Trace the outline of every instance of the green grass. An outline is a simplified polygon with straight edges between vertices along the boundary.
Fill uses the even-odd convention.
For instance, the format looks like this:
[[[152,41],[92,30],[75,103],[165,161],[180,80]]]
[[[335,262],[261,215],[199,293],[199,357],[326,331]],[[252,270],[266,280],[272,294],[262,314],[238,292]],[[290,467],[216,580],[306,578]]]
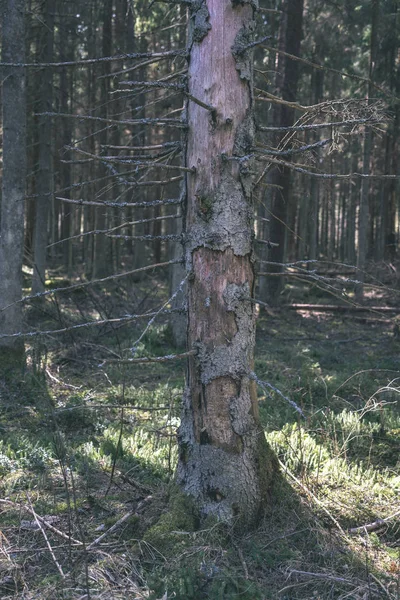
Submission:
[[[119,599],[241,600],[379,598],[400,599],[400,513],[400,474],[399,345],[386,325],[365,323],[329,316],[289,314],[259,317],[255,370],[259,378],[270,383],[301,408],[304,418],[277,392],[259,389],[260,414],[267,438],[281,461],[282,479],[276,487],[271,505],[256,530],[239,534],[233,528],[210,521],[200,530],[187,519],[189,509],[179,504],[175,521],[170,516],[173,473],[177,458],[176,438],[185,365],[153,364],[122,368],[112,364],[102,369],[97,365],[112,352],[128,356],[130,345],[140,332],[132,328],[106,339],[93,332],[86,347],[80,336],[73,345],[49,347],[41,356],[34,391],[42,400],[33,404],[31,392],[14,407],[6,404],[0,414],[0,498],[9,502],[0,503],[0,532],[4,559],[0,557],[0,598],[76,599],[84,597],[89,583],[92,598]],[[53,555],[35,521],[31,507],[41,516],[55,518],[53,527],[88,545],[130,512],[134,512],[90,552],[69,543],[55,531],[46,531]],[[137,356],[166,355],[173,351],[166,324],[153,326],[141,341]],[[352,528],[388,518],[382,526],[372,531],[348,532]],[[55,376],[44,385],[43,363]]]

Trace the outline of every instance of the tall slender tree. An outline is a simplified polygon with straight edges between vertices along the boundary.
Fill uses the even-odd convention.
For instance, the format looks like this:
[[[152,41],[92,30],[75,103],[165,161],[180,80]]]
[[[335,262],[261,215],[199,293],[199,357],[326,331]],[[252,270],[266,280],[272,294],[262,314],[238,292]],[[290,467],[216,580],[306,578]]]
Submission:
[[[112,271],[111,248],[110,238],[102,236],[95,236],[94,241],[93,276],[94,278],[107,275]],[[103,8],[102,51],[103,56],[110,56],[112,45],[112,24],[113,4],[112,0],[107,0],[102,4]],[[108,118],[110,82],[109,76],[111,72],[111,63],[105,62],[102,66],[102,79],[100,80],[101,92],[101,101],[99,113],[100,117],[104,119]],[[100,159],[98,163],[98,176],[97,197],[101,200],[105,199],[105,189],[104,180],[108,173],[106,164]],[[107,229],[110,215],[106,207],[98,207],[95,213],[95,229],[103,231]],[[99,136],[100,150],[100,154],[106,151],[107,145],[109,142],[109,133],[108,128],[104,127],[101,131]]]
[[[272,196],[270,220],[271,218],[269,236],[274,245],[270,253],[270,260],[282,264],[285,259],[287,236],[288,218],[290,213],[289,206],[293,198],[291,191],[291,170],[287,167],[282,167],[274,171],[275,175],[273,181],[276,190]],[[281,33],[285,40],[285,50],[288,54],[299,56],[302,32],[303,0],[284,0],[282,10]],[[284,101],[292,102],[296,100],[299,72],[299,63],[286,55],[281,64],[283,74],[278,71],[278,79],[282,82],[280,92]],[[279,108],[277,120],[280,127],[291,127],[294,122],[295,110],[287,103],[283,103]],[[268,301],[273,304],[277,303],[283,283],[283,278],[278,276],[270,279],[267,292]],[[282,271],[282,267],[278,265],[272,268],[272,272],[278,273]],[[289,224],[293,232],[293,223]]]
[[[49,68],[44,68],[40,80],[39,98],[40,114],[38,121],[38,131],[39,161],[37,173],[37,192],[33,248],[34,252],[34,267],[32,285],[32,293],[39,293],[44,291],[47,250],[49,217],[52,198],[51,194],[53,186],[52,132],[52,122],[49,116],[45,114],[51,111],[53,96],[53,71]],[[55,0],[46,0],[43,5],[43,21],[41,46],[39,54],[40,58],[44,63],[53,61],[54,39],[54,26]]]
[[[1,216],[0,245],[0,334],[6,335],[18,333],[22,328],[22,306],[20,302],[22,291],[22,270],[24,239],[24,213],[26,170],[26,116],[25,69],[21,67],[3,67],[2,77],[3,83],[2,111],[3,127],[3,170]],[[7,63],[16,63],[20,65],[25,64],[25,30],[24,26],[25,8],[25,0],[4,0],[3,5],[3,23],[2,60]],[[15,371],[24,363],[24,345],[21,338],[0,337],[0,370],[5,374]]]
[[[358,237],[357,259],[358,277],[361,283],[356,286],[356,298],[359,303],[363,302],[364,288],[363,284],[365,277],[365,272],[364,272],[367,254],[369,203],[370,182],[367,176],[362,180],[361,187],[360,205],[359,212]],[[380,0],[371,0],[371,32],[370,47],[369,76],[368,93],[367,97],[369,103],[373,93],[373,81],[376,61],[377,45],[378,41],[377,34]],[[365,128],[363,144],[363,174],[370,175],[370,167],[372,144],[372,132],[370,128]]]

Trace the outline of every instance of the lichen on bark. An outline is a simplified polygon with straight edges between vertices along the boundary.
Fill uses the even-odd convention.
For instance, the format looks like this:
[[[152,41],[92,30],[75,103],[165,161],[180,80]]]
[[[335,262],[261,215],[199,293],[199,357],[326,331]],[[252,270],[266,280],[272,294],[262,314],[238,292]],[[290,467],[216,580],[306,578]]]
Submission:
[[[258,0],[232,0],[232,4],[234,7],[241,6],[248,4],[254,8],[256,10],[260,9],[259,8],[259,4]]]
[[[243,25],[243,26],[237,33],[232,49],[232,53],[236,62],[236,67],[239,72],[240,78],[250,82],[253,78],[252,43],[254,40],[254,33],[256,25],[254,21],[251,20]]]
[[[251,244],[253,213],[251,207],[243,202],[243,192],[240,182],[232,177],[227,168],[221,179],[220,184],[216,190],[208,191],[202,198],[207,198],[207,215],[206,224],[201,208],[204,202],[200,199],[200,207],[195,216],[189,232],[185,236],[185,252],[187,268],[191,264],[193,251],[197,248],[204,247],[218,251],[222,251],[231,246],[236,256],[245,256],[251,252]]]
[[[186,176],[187,196],[184,242],[185,265],[188,275],[188,347],[198,352],[188,360],[187,386],[184,393],[181,425],[178,432],[179,448],[177,480],[182,490],[192,498],[202,518],[212,516],[219,519],[248,524],[255,521],[268,496],[275,471],[274,463],[262,464],[270,454],[259,422],[256,389],[251,377],[255,339],[255,311],[251,299],[254,285],[252,192],[253,182],[252,152],[254,135],[251,52],[254,24],[253,17],[254,7],[248,3],[233,6],[231,0],[207,0],[209,29],[200,41],[189,46],[189,93],[215,109],[212,114],[189,99],[186,112],[188,124],[186,163],[193,171]]]
[[[189,48],[193,42],[201,42],[202,40],[207,34],[211,27],[209,20],[209,12],[207,7],[206,0],[191,0],[189,3],[190,16],[192,23],[189,33]]]
[[[241,287],[236,284],[228,284],[223,293],[227,311],[234,313],[237,330],[233,337],[227,338],[227,343],[216,347],[211,350],[199,342],[195,345],[198,351],[196,358],[201,376],[201,382],[205,385],[219,377],[230,377],[236,381],[241,381],[242,377],[247,374],[248,370],[249,353],[251,353],[254,345],[254,315],[251,303],[242,301],[249,298],[250,292],[248,283],[244,283]]]

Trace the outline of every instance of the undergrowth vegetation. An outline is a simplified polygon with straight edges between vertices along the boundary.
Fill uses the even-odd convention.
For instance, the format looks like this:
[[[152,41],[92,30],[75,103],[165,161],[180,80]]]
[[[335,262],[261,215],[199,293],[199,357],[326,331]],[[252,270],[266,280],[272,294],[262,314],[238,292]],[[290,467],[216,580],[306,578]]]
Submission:
[[[0,391],[3,397],[0,419],[0,598],[57,600],[78,598],[175,600],[359,599],[400,598],[400,415],[399,404],[400,384],[399,343],[388,320],[339,318],[333,313],[260,313],[255,370],[259,378],[280,391],[259,389],[260,414],[267,437],[279,460],[282,475],[273,492],[272,499],[256,530],[245,532],[211,521],[199,526],[188,503],[172,485],[177,456],[176,438],[185,368],[184,362],[122,366],[107,360],[123,354],[141,334],[132,325],[121,331],[104,331],[62,340],[32,347],[25,382]],[[157,356],[174,352],[166,323],[154,325],[139,342],[136,356]],[[52,306],[41,307],[42,330],[51,322]],[[296,411],[287,399],[295,403],[302,412]]]

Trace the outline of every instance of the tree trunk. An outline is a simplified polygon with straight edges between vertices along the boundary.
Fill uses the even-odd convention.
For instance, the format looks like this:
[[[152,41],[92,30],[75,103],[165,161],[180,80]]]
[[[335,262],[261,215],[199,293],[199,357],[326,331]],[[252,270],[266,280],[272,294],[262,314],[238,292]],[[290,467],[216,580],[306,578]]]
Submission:
[[[278,40],[277,44],[279,52],[276,54],[270,53],[269,62],[269,70],[275,73],[272,92],[276,95],[281,94],[283,86],[284,65],[285,57],[281,52],[285,52],[286,46],[285,32],[286,26],[286,14],[280,13],[279,21],[275,19],[275,26],[278,28],[271,31],[272,37],[278,36]],[[258,238],[266,241],[271,239],[270,233],[271,227],[270,221],[273,208],[275,201],[275,195],[281,191],[275,188],[278,171],[278,166],[273,166],[268,171],[266,178],[266,190],[262,202],[259,203],[260,206],[258,216],[269,221],[260,221]],[[263,103],[266,108],[266,125],[271,126],[276,126],[280,120],[280,105]],[[272,279],[267,276],[260,276],[257,295],[260,301],[268,302],[269,284]],[[257,255],[262,266],[262,261],[266,261],[270,260],[269,252],[267,244],[260,244],[257,250]],[[269,137],[268,142],[273,147],[279,147],[280,134],[276,132]]]
[[[22,305],[18,302],[22,295],[22,270],[24,239],[24,213],[26,170],[26,111],[25,70],[21,68],[4,68],[2,73],[3,89],[2,123],[3,127],[3,171],[1,213],[0,248],[0,333],[8,335],[22,331]],[[25,64],[25,35],[24,26],[25,4],[24,0],[8,0],[3,3],[2,54],[2,61]],[[9,370],[17,369],[24,363],[24,345],[21,338],[0,338],[0,366],[3,375]]]
[[[32,293],[36,294],[44,291],[45,283],[45,275],[48,235],[48,222],[51,204],[53,200],[51,193],[53,184],[52,151],[51,152],[52,129],[51,119],[47,114],[39,116],[38,127],[39,163],[37,178],[37,192],[33,248],[34,252],[34,267],[32,285]],[[51,62],[53,58],[54,34],[54,15],[55,9],[54,0],[47,0],[44,7],[43,44],[40,55],[43,62]],[[41,74],[40,99],[40,113],[51,112],[53,93],[53,70],[44,68]]]
[[[99,234],[94,237],[93,271],[92,274],[93,278],[105,277],[112,272],[111,240],[103,234]],[[110,56],[112,49],[112,15],[113,5],[112,0],[106,0],[103,4],[103,16],[102,49],[103,56]],[[102,66],[101,90],[100,95],[101,103],[99,113],[100,117],[107,119],[110,99],[109,97],[110,83],[111,63],[105,62]],[[101,201],[110,199],[106,192],[107,186],[105,179],[109,173],[106,164],[98,159],[98,179],[96,198]],[[105,207],[95,207],[95,230],[105,231],[109,226],[110,214],[110,210]],[[107,144],[109,144],[109,132],[108,128],[103,128],[99,133],[100,154],[107,153]]]
[[[270,233],[270,240],[278,245],[273,247],[270,252],[269,260],[279,263],[283,263],[285,259],[287,240],[289,206],[291,199],[291,173],[289,167],[281,167],[276,173],[274,184],[278,186],[277,191],[274,195],[271,212]],[[302,30],[303,0],[285,0],[283,8],[285,15],[285,50],[290,54],[299,56]],[[284,71],[282,91],[282,98],[290,102],[296,101],[298,78],[298,62],[285,56],[284,65]],[[277,304],[283,284],[284,277],[271,277],[269,282],[268,301],[272,304]],[[286,105],[280,105],[279,127],[288,127],[294,124],[294,109]],[[282,266],[271,266],[271,272],[282,272]]]
[[[171,333],[174,344],[179,348],[185,346],[187,335],[187,315],[182,309],[182,312],[171,313],[170,321]],[[169,275],[169,283],[170,297],[174,294],[181,282],[185,277],[185,269],[183,263],[176,263],[170,266]],[[172,302],[172,308],[178,308],[183,309],[185,302],[187,285],[183,285],[180,291]],[[170,259],[179,259],[182,255],[182,247],[180,242],[172,241],[169,246],[170,251],[169,256]],[[172,219],[169,233],[177,235],[182,233],[182,217],[178,219]],[[186,29],[181,27],[178,36],[178,48],[185,47],[186,41]],[[180,17],[183,21],[186,16],[186,8],[180,5]],[[176,193],[179,197],[181,187],[177,185],[172,194]],[[182,135],[182,143],[184,144],[185,140],[184,138],[185,132]],[[178,211],[181,216],[181,209],[179,206]],[[173,212],[177,212],[174,206]]]
[[[72,192],[70,188],[73,180],[72,175],[72,166],[68,161],[72,159],[72,154],[69,149],[71,145],[73,133],[73,125],[71,119],[64,119],[61,126],[62,128],[61,132],[62,146],[60,156],[63,160],[59,162],[60,182],[62,193],[59,195],[69,198]],[[62,217],[61,226],[61,238],[65,240],[62,246],[64,267],[67,269],[68,277],[72,277],[73,273],[73,242],[70,238],[73,234],[73,218],[74,212],[73,205],[60,202],[59,211],[60,209]],[[74,45],[72,42],[74,32],[75,34],[73,21],[69,14],[64,18],[59,29],[60,41],[60,62],[74,61]],[[74,88],[73,79],[73,72],[65,66],[60,73],[60,112],[65,113],[72,112],[73,98],[72,96]]]
[[[361,284],[356,285],[355,296],[357,302],[362,304],[364,297],[364,289],[365,267],[367,252],[368,231],[369,199],[370,181],[367,177],[362,179],[361,188],[358,233],[357,266],[357,277]],[[371,0],[371,31],[370,56],[368,94],[368,101],[373,94],[372,82],[374,74],[377,46],[377,28],[379,13],[379,4],[380,0]],[[370,170],[370,164],[372,141],[372,130],[366,126],[365,130],[363,144],[363,173],[369,176]]]
[[[179,430],[179,459],[177,479],[184,491],[193,498],[202,516],[212,515],[223,520],[238,518],[245,522],[251,522],[257,517],[268,495],[274,475],[275,466],[259,422],[255,385],[251,378],[255,337],[255,320],[254,305],[248,300],[253,294],[254,277],[252,240],[253,231],[251,163],[247,157],[253,144],[252,52],[247,47],[253,38],[253,7],[229,0],[210,0],[193,9],[191,17],[192,28],[189,34],[189,93],[215,109],[210,111],[189,100],[187,109],[189,130],[187,144],[187,166],[197,170],[187,178],[187,201],[185,256],[188,279],[188,349],[197,349],[197,356],[190,359],[181,426]]]

